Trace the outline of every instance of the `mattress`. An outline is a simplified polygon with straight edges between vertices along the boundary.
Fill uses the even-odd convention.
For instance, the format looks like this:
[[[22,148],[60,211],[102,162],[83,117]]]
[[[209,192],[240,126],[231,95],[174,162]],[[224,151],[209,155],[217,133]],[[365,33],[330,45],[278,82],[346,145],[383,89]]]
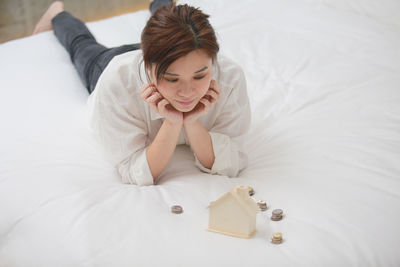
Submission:
[[[155,186],[124,185],[87,129],[86,114],[88,93],[82,84],[66,52],[50,31],[0,45],[0,129],[0,266],[284,266],[400,266],[400,16],[399,1],[371,1],[295,0],[266,1],[190,0],[180,2],[194,5],[211,15],[210,20],[216,30],[222,53],[241,65],[246,75],[252,113],[252,123],[246,143],[249,160],[248,167],[236,178],[203,173],[193,164],[194,158],[188,146],[178,146],[171,161]],[[254,188],[253,200],[265,200],[270,208],[257,214],[256,233],[250,238],[239,238],[207,231],[210,204],[237,185],[247,185]],[[146,10],[86,24],[100,43],[110,47],[139,41],[141,31],[150,15]],[[279,221],[270,220],[272,209],[283,209],[284,217]],[[285,239],[282,244],[271,244],[271,236],[280,231]],[[170,208],[174,205],[182,205],[183,214],[172,214]]]

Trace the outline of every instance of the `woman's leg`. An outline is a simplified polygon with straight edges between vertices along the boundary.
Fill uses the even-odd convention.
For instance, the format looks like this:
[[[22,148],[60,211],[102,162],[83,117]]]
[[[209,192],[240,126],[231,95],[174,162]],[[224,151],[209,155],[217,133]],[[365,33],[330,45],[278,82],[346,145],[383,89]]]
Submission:
[[[44,31],[53,29],[56,36],[60,42],[68,52],[73,63],[82,81],[91,95],[102,72],[114,56],[127,52],[139,49],[141,44],[125,45],[113,48],[107,48],[97,42],[84,23],[67,12],[64,11],[63,3],[59,1],[55,1],[45,13],[35,28],[34,34]],[[173,0],[155,0],[150,3],[150,10],[152,15],[159,7],[166,5],[171,4]]]
[[[55,16],[51,21],[51,23],[54,33],[59,41],[69,54],[70,58],[76,69],[82,81],[89,92],[91,87],[90,82],[92,79],[93,65],[92,61],[100,54],[107,50],[107,48],[97,43],[95,39],[83,22],[75,18],[67,12],[63,11]]]
[[[59,41],[69,53],[71,60],[75,67],[83,83],[90,94],[94,89],[98,79],[104,69],[114,56],[130,51],[141,48],[139,44],[127,45],[109,49],[97,42],[84,23],[67,12],[64,11],[64,7],[62,1],[57,1],[52,3],[48,9],[37,24],[33,33],[34,34],[53,29],[54,33]]]
[[[170,0],[152,0],[154,1],[150,1],[150,7],[149,7],[151,14],[154,14],[155,11],[161,7],[165,5],[173,4],[171,3],[174,1]]]
[[[102,72],[114,56],[130,51],[140,49],[140,44],[126,45],[110,49],[98,43],[84,23],[67,12],[63,11],[54,17],[51,22],[55,35],[68,52],[72,62],[85,86],[88,90],[89,94],[93,91]]]
[[[95,86],[101,74],[110,61],[116,56],[127,52],[140,49],[140,42],[135,44],[131,44],[107,49],[99,53],[87,64],[88,72],[85,76],[88,79],[87,84],[88,84],[87,88],[90,94],[95,88]],[[159,8],[165,5],[171,4],[174,1],[170,0],[155,0],[150,2],[150,11],[152,15]]]

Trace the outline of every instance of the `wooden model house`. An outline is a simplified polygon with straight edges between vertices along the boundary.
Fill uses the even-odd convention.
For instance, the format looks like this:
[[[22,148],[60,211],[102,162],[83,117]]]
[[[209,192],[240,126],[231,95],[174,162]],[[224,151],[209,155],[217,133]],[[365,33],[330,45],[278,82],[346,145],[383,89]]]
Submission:
[[[241,185],[235,187],[230,191],[209,205],[209,225],[207,230],[238,237],[247,238],[251,237],[256,231],[256,216],[259,211],[258,205],[256,203],[249,195],[249,187]]]

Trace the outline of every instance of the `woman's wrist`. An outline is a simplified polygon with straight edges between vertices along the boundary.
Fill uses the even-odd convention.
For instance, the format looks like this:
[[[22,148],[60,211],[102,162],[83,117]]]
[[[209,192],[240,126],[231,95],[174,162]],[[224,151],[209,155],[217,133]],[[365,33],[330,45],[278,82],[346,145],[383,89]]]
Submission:
[[[197,128],[202,125],[198,125],[198,124],[202,124],[197,120],[193,120],[195,121],[189,121],[183,122],[183,128],[184,128],[187,135],[189,134],[196,133],[196,128]]]
[[[197,118],[193,118],[185,116],[185,115],[184,113],[183,120],[183,126],[185,127],[189,127],[195,124],[197,124],[195,123],[199,120]]]
[[[168,163],[175,149],[181,131],[182,123],[175,123],[168,120],[164,119],[163,123],[158,132],[155,138],[148,148],[146,152],[146,156],[149,167],[154,180],[156,180],[162,172]]]
[[[165,123],[170,127],[177,128],[181,128],[183,125],[183,120],[177,121],[173,121],[166,118],[164,119],[164,123]]]
[[[184,125],[185,132],[188,139],[191,147],[193,151],[202,165],[210,170],[212,168],[215,158],[214,152],[213,150],[212,141],[211,137],[209,133],[197,119],[195,121]]]

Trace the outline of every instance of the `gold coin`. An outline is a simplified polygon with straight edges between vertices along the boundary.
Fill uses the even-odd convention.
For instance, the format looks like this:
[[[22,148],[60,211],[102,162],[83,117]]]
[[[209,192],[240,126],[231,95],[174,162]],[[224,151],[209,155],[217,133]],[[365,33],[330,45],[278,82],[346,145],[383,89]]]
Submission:
[[[276,233],[274,233],[273,236],[274,239],[282,239],[282,233],[278,232]]]
[[[249,186],[248,185],[249,191],[249,195],[251,196],[255,195],[253,194],[255,193],[253,188]]]
[[[283,240],[279,240],[271,239],[271,242],[274,244],[280,244],[284,241]]]

